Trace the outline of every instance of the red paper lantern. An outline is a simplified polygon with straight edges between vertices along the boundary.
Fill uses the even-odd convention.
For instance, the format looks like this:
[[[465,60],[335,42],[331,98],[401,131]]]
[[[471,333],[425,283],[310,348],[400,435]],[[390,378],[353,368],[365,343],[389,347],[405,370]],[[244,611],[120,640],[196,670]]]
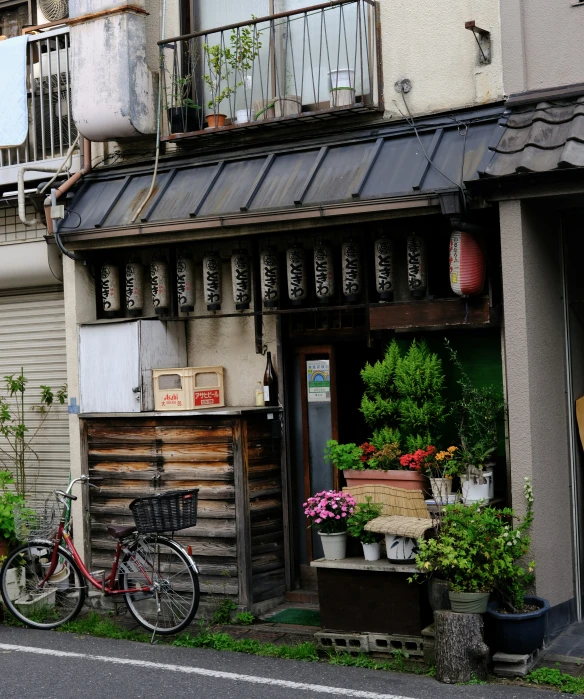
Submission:
[[[468,232],[455,231],[451,233],[449,261],[450,265],[450,282],[453,292],[460,296],[469,296],[481,293],[485,280],[485,259],[482,251],[476,239]]]

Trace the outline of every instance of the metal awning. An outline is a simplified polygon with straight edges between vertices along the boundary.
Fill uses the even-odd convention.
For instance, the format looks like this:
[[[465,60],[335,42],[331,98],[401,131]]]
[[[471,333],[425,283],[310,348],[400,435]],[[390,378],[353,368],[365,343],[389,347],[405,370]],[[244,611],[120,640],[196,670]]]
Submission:
[[[152,232],[184,231],[270,221],[300,219],[310,226],[310,219],[328,214],[371,212],[393,209],[438,206],[438,194],[457,187],[461,180],[469,181],[478,178],[478,171],[502,112],[501,106],[417,121],[418,136],[410,124],[387,122],[331,139],[307,142],[239,153],[227,152],[215,156],[191,157],[161,161],[153,194],[135,224],[131,220],[149,188],[152,180],[152,164],[99,169],[87,177],[71,203],[60,230],[65,240],[75,241]]]

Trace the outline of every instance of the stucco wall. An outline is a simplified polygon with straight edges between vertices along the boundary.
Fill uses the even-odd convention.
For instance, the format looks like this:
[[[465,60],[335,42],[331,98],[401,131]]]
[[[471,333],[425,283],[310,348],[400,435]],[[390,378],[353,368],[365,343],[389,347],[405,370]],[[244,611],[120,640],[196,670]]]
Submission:
[[[584,28],[584,4],[570,0],[501,0],[501,15],[504,89],[507,94],[529,90],[583,82],[584,43],[582,39]]]
[[[433,112],[499,100],[502,95],[501,60],[498,0],[452,0],[447,3],[414,3],[409,0],[381,0],[381,21],[385,106],[388,113],[397,115],[405,111],[401,95],[394,90],[394,82],[407,78],[412,82],[412,91],[405,97],[413,114]],[[478,48],[472,33],[464,27],[465,21],[474,20],[478,26],[491,32],[492,44],[492,64],[484,66],[478,64]]]
[[[255,353],[254,326],[254,317],[244,317],[191,320],[188,324],[188,366],[210,366],[219,365],[224,367],[226,405],[237,406],[253,405],[256,383],[263,380],[267,357]],[[232,246],[228,247],[214,246],[222,253],[223,259],[222,270],[223,300],[221,313],[236,313],[232,295],[230,257]],[[263,342],[272,353],[272,360],[278,373],[276,350],[276,323],[275,316],[263,316]],[[206,314],[203,295],[202,276],[197,266],[196,314]]]
[[[509,417],[509,445],[511,465],[511,489],[514,509],[521,514],[525,508],[523,490],[526,476],[532,479],[535,499],[535,517],[532,534],[532,555],[536,562],[536,592],[556,605],[574,597],[573,586],[567,410],[565,394],[566,378],[564,347],[559,240],[556,221],[535,205],[511,201],[501,204],[500,213],[504,301],[506,383]]]

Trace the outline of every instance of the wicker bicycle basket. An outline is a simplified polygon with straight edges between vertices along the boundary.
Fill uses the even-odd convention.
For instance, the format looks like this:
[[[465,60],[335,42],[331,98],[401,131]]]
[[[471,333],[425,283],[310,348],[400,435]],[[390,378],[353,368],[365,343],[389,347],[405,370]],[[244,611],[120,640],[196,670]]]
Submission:
[[[142,533],[165,532],[171,532],[195,526],[197,521],[198,489],[191,490],[168,491],[157,496],[135,499],[129,505],[135,520],[137,530]]]
[[[44,501],[30,502],[15,505],[14,510],[14,518],[15,532],[18,540],[23,542],[33,539],[48,539],[52,538],[58,529],[62,508],[62,506],[56,498],[52,497]]]

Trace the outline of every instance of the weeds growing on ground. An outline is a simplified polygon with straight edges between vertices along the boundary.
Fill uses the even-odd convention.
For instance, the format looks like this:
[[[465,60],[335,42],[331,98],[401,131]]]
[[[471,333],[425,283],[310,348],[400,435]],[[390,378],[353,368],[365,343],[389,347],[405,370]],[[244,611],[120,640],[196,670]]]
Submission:
[[[108,616],[102,616],[91,610],[87,616],[80,617],[64,624],[55,630],[72,633],[85,634],[105,638],[143,642],[149,642],[151,636],[141,631],[134,631],[125,629],[118,624],[115,620]]]
[[[572,694],[584,694],[584,677],[575,677],[561,672],[560,668],[549,668],[543,667],[532,671],[525,678],[526,682],[543,686],[552,687],[562,692]]]

